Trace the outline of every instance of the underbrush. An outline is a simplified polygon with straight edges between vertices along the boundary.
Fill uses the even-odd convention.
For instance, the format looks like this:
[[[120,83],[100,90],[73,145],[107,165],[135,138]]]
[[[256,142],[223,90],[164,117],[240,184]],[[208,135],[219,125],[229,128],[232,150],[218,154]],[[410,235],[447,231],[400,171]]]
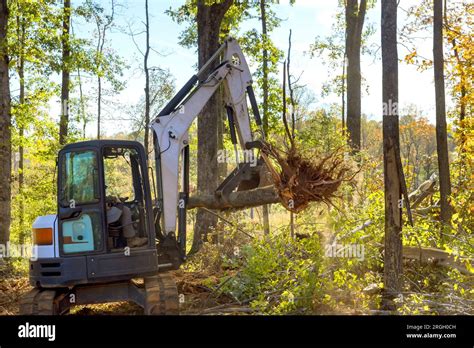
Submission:
[[[323,285],[321,275],[322,266],[321,247],[318,235],[314,235],[301,239],[292,239],[285,235],[278,235],[268,238],[263,238],[243,247],[241,256],[235,261],[239,271],[232,277],[224,277],[221,281],[223,289],[229,293],[238,301],[242,303],[247,303],[253,308],[261,312],[271,314],[298,313],[311,313],[321,301],[323,292]]]
[[[299,239],[290,239],[288,230],[280,229],[280,233],[269,236],[250,238],[239,229],[221,229],[220,244],[205,243],[199,253],[193,257],[185,266],[186,271],[199,272],[204,271],[209,275],[206,285],[213,289],[217,294],[225,294],[234,299],[235,304],[248,306],[256,312],[270,314],[311,313],[322,302],[323,284],[321,276],[322,266],[322,251],[320,237],[316,234]]]

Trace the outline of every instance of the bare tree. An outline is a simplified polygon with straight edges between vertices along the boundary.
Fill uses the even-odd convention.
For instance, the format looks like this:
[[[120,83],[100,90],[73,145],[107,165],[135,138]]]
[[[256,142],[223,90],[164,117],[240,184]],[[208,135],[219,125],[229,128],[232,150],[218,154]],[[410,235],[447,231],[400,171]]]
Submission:
[[[291,28],[289,32],[288,45],[288,54],[286,64],[286,71],[288,82],[288,88],[291,106],[291,134],[288,135],[291,139],[291,144],[294,144],[296,122],[295,115],[296,104],[294,96],[294,91],[292,82],[291,78],[292,76],[290,72],[291,52],[291,44],[292,32]],[[290,215],[290,234],[293,239],[295,235],[294,220],[294,214],[291,210]],[[286,102],[284,100],[284,105]],[[285,117],[286,120],[286,114]],[[286,109],[286,104],[285,106]]]
[[[114,0],[111,0],[111,14],[106,16],[105,17],[105,22],[98,11],[93,11],[98,37],[97,42],[96,52],[97,76],[98,91],[97,98],[97,139],[100,139],[101,125],[101,117],[102,95],[102,75],[99,70],[100,70],[101,62],[103,59],[104,48],[106,40],[106,34],[112,25],[114,20],[115,10],[116,5]]]
[[[383,306],[387,309],[394,309],[393,299],[401,290],[402,262],[402,235],[401,196],[402,190],[398,159],[400,159],[398,105],[398,64],[397,41],[397,0],[384,0],[382,4],[381,20],[382,70],[383,106],[384,111],[383,118],[383,139],[384,173],[385,217],[385,240],[384,263],[384,299]]]
[[[451,215],[452,214],[449,202],[449,197],[451,193],[448,146],[447,141],[447,129],[446,118],[445,95],[444,70],[443,43],[443,35],[442,31],[443,21],[443,0],[434,0],[433,29],[433,60],[434,70],[435,92],[436,122],[436,133],[439,175],[440,195],[441,217],[441,221],[446,224],[450,223]]]
[[[9,240],[9,236],[11,216],[11,118],[10,99],[9,76],[9,61],[7,47],[7,37],[8,11],[7,0],[0,0],[0,92],[0,243],[4,244]]]

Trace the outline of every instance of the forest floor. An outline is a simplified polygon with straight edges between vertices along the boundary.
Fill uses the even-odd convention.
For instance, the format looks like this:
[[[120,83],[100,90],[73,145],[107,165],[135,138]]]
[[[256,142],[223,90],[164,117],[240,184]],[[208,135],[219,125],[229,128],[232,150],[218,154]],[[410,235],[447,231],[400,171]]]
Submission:
[[[219,287],[211,284],[218,284],[219,275],[200,271],[178,270],[173,273],[181,299],[180,308],[180,315],[264,315],[245,303],[242,303],[228,295],[219,291]],[[22,296],[31,289],[27,276],[20,274],[7,275],[3,273],[0,278],[0,315],[19,315],[19,302]],[[338,300],[336,305],[328,306],[319,306],[313,314],[344,315],[359,315],[382,314],[375,308],[369,309],[362,306],[354,299],[354,295],[342,289],[336,289],[340,291],[332,291],[329,295]],[[114,302],[110,303],[72,307],[70,315],[143,315],[143,308],[131,302]],[[448,315],[463,314],[474,315],[473,300],[462,299],[462,301],[453,301],[449,306],[454,308],[447,308],[438,314]],[[436,292],[432,294],[428,296],[436,296]],[[447,303],[441,306],[448,306]]]
[[[178,292],[184,300],[180,305],[180,314],[185,315],[256,315],[261,314],[244,304],[238,303],[236,300],[225,294],[220,294],[213,290],[208,285],[213,276],[199,272],[192,272],[181,270],[173,272],[178,288]],[[22,296],[26,294],[31,288],[29,284],[27,276],[17,275],[13,275],[8,277],[3,276],[0,280],[0,315],[19,315],[19,302]],[[82,306],[76,306],[71,310],[71,314],[76,315],[140,315],[144,312],[141,307],[131,302],[115,302],[111,303]],[[357,314],[357,312],[350,308],[340,308],[335,311],[326,311],[318,314]]]
[[[224,295],[215,295],[211,289],[204,285],[205,281],[210,278],[202,273],[186,272],[180,270],[173,272],[175,277],[179,294],[184,296],[184,300],[180,307],[180,313],[186,315],[194,315],[237,314],[247,314],[252,312],[249,307],[241,306],[228,296]],[[26,294],[32,288],[29,284],[27,276],[18,276],[3,277],[0,280],[0,315],[19,315],[19,302],[22,296]],[[139,306],[131,302],[115,302],[103,304],[82,306],[73,307],[71,314],[82,315],[139,315],[143,313],[143,309]]]
[[[181,299],[180,310],[180,315],[263,315],[247,303],[242,303],[222,291],[219,285],[222,280],[223,274],[222,268],[211,261],[206,267],[201,267],[196,271],[184,267],[179,270],[172,272],[177,285],[178,293]],[[19,302],[22,296],[32,289],[28,280],[26,265],[12,267],[15,271],[4,271],[0,266],[0,315],[19,315]],[[143,308],[132,302],[113,302],[109,303],[80,306],[76,306],[71,309],[70,314],[75,315],[143,315]],[[339,303],[337,307],[321,306],[315,314],[340,314],[345,315],[364,314],[354,306]],[[341,292],[330,295],[339,298],[349,299],[351,294],[345,294]],[[233,245],[229,248],[233,249]]]

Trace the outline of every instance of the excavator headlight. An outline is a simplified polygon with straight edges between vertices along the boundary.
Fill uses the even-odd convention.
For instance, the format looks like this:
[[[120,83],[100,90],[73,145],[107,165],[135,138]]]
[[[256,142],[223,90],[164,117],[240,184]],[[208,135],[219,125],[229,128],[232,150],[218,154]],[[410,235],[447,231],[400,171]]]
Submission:
[[[51,228],[33,228],[33,244],[36,245],[49,245],[53,244],[53,229]]]

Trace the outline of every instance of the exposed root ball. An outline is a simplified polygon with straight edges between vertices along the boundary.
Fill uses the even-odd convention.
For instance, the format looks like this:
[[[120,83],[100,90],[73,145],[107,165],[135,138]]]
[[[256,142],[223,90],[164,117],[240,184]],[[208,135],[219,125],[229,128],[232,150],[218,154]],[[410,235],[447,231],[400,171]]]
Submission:
[[[315,158],[311,159],[303,157],[295,146],[291,147],[287,153],[274,147],[266,143],[262,150],[263,154],[266,155],[266,162],[272,175],[275,186],[286,209],[296,213],[306,208],[310,202],[323,202],[330,204],[332,198],[336,197],[336,193],[342,181],[346,180],[349,168],[344,161],[344,155],[342,151],[338,150],[321,159]]]

